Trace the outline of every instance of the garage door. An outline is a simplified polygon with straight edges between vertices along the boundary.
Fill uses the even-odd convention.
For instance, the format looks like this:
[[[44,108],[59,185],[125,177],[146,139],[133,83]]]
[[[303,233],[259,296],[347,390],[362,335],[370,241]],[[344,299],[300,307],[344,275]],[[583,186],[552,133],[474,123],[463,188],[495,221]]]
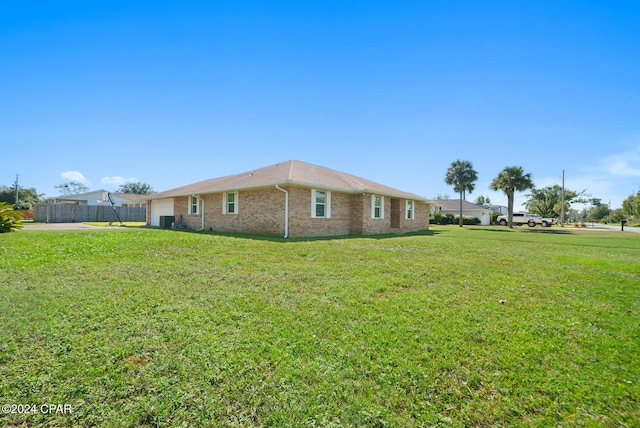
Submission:
[[[172,198],[165,199],[152,200],[151,207],[151,226],[160,227],[160,216],[174,216],[174,199]]]

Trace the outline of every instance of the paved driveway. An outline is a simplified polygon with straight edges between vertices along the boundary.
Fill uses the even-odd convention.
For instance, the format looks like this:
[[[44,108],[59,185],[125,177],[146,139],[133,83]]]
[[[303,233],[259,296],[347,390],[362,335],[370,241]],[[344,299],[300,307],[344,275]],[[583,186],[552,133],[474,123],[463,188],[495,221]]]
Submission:
[[[596,229],[605,229],[610,230],[621,231],[621,227],[620,225],[616,226],[608,225],[596,224],[592,226],[591,224],[588,224],[588,227]],[[631,227],[625,226],[624,231],[625,232],[640,233],[640,228],[638,227]]]
[[[38,223],[34,224],[24,223],[24,226],[22,230],[76,230],[99,229],[105,229],[100,226],[94,226],[81,223]]]

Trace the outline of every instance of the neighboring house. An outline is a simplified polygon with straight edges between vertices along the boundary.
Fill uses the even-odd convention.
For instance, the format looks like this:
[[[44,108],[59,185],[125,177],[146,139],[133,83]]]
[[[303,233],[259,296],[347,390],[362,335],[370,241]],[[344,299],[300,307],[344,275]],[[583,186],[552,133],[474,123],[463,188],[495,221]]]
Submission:
[[[492,210],[469,202],[463,199],[462,204],[463,217],[474,217],[480,220],[480,225],[490,225],[490,218]],[[460,210],[460,199],[450,199],[446,200],[437,200],[433,201],[432,213],[440,213],[444,215],[451,214],[455,216],[459,216]]]
[[[501,214],[505,215],[508,213],[508,209],[506,206],[496,205],[484,204],[483,207],[492,211],[501,213]]]
[[[98,190],[94,191],[78,194],[60,196],[46,199],[45,202],[48,204],[64,204],[87,205],[110,205],[109,201],[104,202],[104,197],[108,192],[105,190]],[[146,195],[118,193],[111,193],[111,196],[116,206],[146,206]]]
[[[148,223],[152,226],[167,226],[167,218],[176,225],[193,229],[297,237],[352,235],[366,235],[386,233],[403,233],[428,229],[429,201],[422,197],[332,169],[303,162],[292,160],[239,174],[203,181],[148,196]]]

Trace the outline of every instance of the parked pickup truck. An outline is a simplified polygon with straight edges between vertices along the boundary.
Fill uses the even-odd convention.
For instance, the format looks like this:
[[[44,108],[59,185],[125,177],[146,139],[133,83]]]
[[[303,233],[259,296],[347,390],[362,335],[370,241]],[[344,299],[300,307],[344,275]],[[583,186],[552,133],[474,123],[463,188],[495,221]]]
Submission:
[[[534,227],[539,224],[543,227],[550,227],[556,223],[556,219],[552,218],[544,218],[537,214],[521,213],[513,213],[513,225],[521,225],[526,224],[530,227]],[[499,225],[506,226],[508,223],[508,216],[504,215],[502,216],[498,216],[496,220]]]

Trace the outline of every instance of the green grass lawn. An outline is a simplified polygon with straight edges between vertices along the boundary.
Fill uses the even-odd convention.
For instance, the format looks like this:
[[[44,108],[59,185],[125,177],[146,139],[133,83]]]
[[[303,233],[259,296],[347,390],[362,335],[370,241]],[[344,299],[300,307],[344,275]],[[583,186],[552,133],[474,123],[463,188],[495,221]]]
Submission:
[[[413,236],[308,240],[286,240],[133,228],[80,231],[25,231],[0,235],[0,404],[69,404],[71,413],[0,414],[0,426],[323,426],[481,426],[640,426],[640,235],[555,228],[544,230],[441,226]]]

